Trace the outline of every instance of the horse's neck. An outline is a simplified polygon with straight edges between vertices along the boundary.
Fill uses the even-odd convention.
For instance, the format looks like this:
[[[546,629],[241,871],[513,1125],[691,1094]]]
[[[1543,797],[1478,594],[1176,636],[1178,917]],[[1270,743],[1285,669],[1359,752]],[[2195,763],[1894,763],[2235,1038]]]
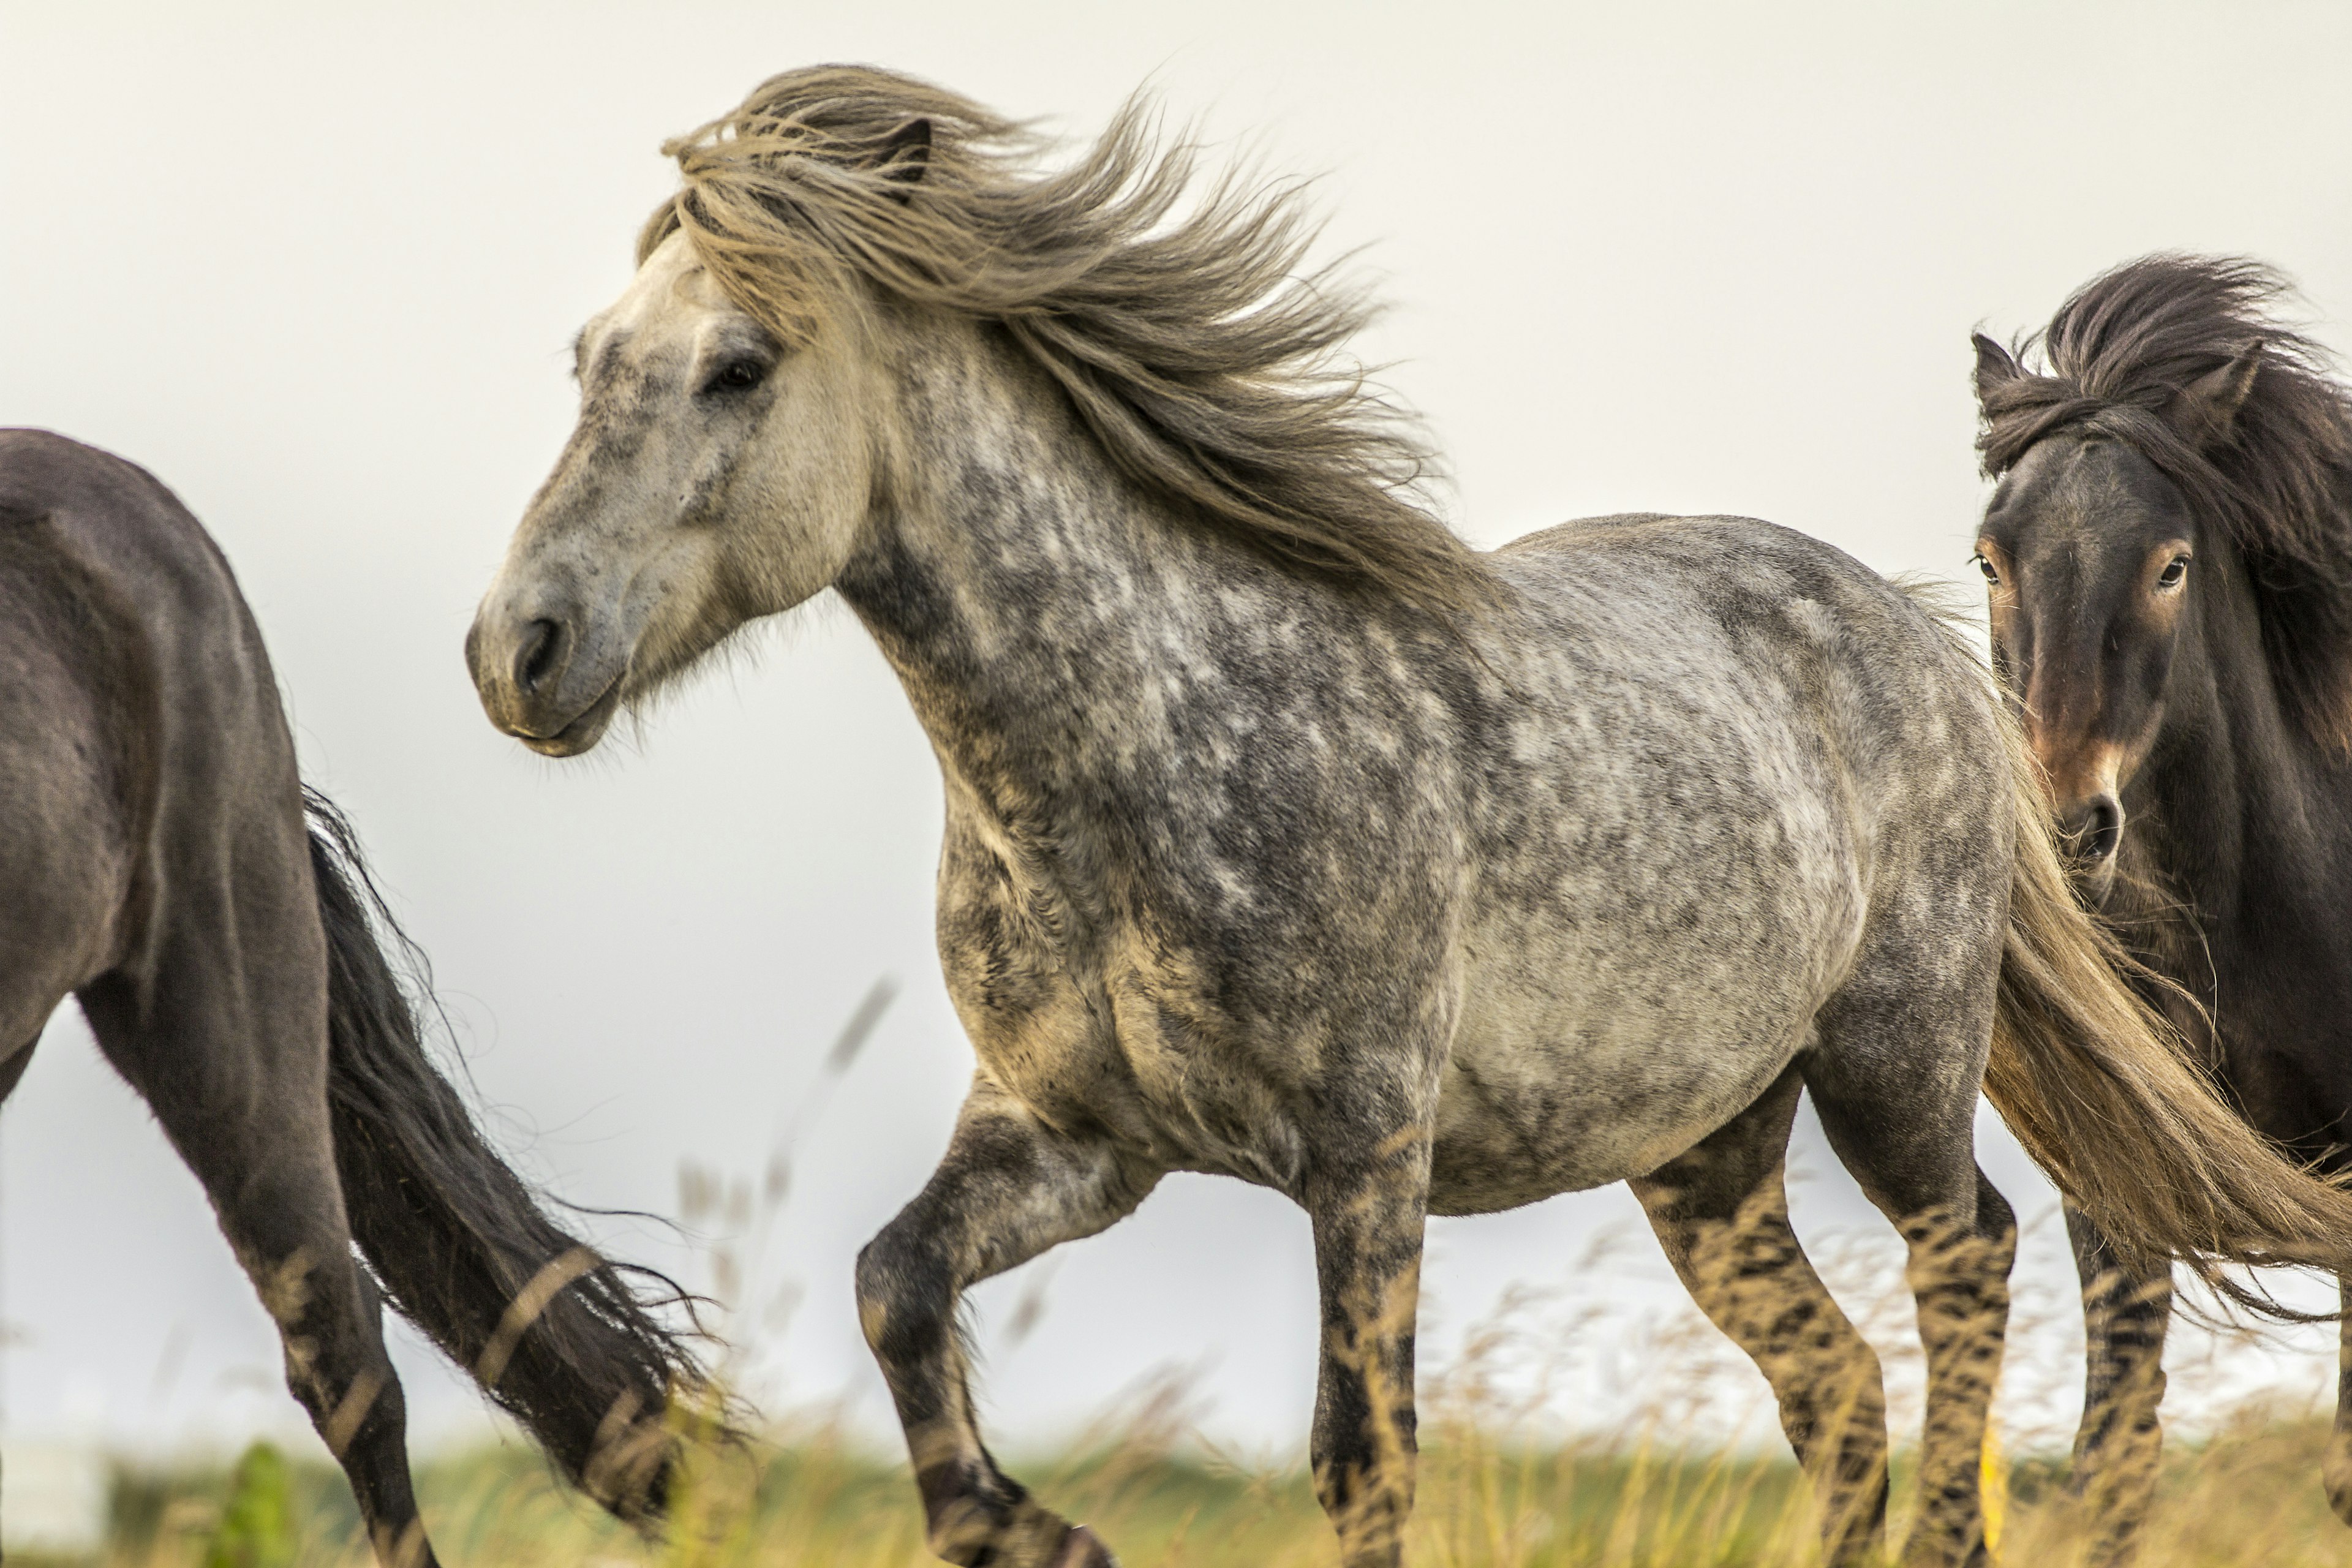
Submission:
[[[1167,672],[1216,660],[1219,626],[1234,617],[1226,591],[1249,574],[1235,550],[1178,523],[1111,465],[1058,390],[1005,344],[977,335],[948,339],[910,368],[905,381],[901,451],[865,541],[835,584],[895,668],[948,773],[950,789],[1008,821],[1134,805],[1105,796],[1153,786],[1123,759],[1160,750],[1167,738]]]

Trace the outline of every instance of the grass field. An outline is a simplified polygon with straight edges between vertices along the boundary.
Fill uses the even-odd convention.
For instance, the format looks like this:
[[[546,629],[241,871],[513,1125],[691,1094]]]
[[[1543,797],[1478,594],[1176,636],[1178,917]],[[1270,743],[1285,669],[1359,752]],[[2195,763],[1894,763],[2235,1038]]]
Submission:
[[[1807,1496],[1794,1468],[1777,1455],[1645,1453],[1637,1447],[1498,1448],[1460,1429],[1433,1434],[1409,1560],[1421,1568],[1795,1568],[1811,1563]],[[526,1448],[494,1447],[426,1466],[419,1476],[430,1523],[445,1559],[458,1565],[720,1568],[758,1563],[837,1568],[911,1568],[929,1562],[904,1469],[818,1432],[801,1432],[781,1446],[712,1458],[670,1540],[649,1543],[611,1525],[557,1488]],[[1048,1501],[1103,1531],[1129,1568],[1318,1568],[1333,1561],[1331,1539],[1301,1473],[1255,1473],[1141,1436],[1080,1459],[1029,1462],[1021,1468]],[[2316,1479],[2325,1425],[2252,1416],[2196,1446],[2175,1445],[2144,1560],[2150,1568],[2352,1565],[2352,1534],[2329,1515]],[[254,1496],[232,1502],[228,1469],[121,1475],[110,1568],[273,1568],[365,1563],[346,1490],[329,1468],[286,1466],[281,1494],[257,1500],[264,1511],[283,1508],[283,1522],[253,1531]],[[2054,1464],[2023,1459],[2012,1470],[2000,1520],[2001,1562],[2062,1567],[2081,1555]]]
[[[1599,1243],[1559,1290],[1515,1292],[1424,1367],[1421,1389],[1423,1457],[1407,1561],[1418,1568],[1803,1568],[1815,1563],[1810,1491],[1771,1429],[1753,1368],[1688,1304],[1665,1311],[1617,1288],[1633,1260]],[[734,1447],[696,1450],[673,1530],[659,1542],[632,1535],[557,1485],[529,1447],[496,1444],[425,1462],[417,1474],[429,1530],[449,1568],[915,1568],[927,1563],[913,1487],[896,1455],[824,1419],[804,1418]],[[1007,1466],[1055,1509],[1097,1528],[1129,1568],[1325,1568],[1337,1552],[1302,1468],[1234,1458],[1200,1439],[1186,1380],[1173,1375],[1133,1392],[1058,1456],[1013,1452]],[[2181,1329],[2168,1409],[2177,1427],[2141,1562],[2145,1568],[2352,1568],[2352,1533],[2330,1515],[2318,1479],[2326,1423],[2309,1414],[2323,1380],[2307,1364],[2273,1386],[2291,1405],[2252,1403],[2220,1415],[2229,1336]],[[342,1478],[328,1465],[248,1458],[242,1487],[227,1464],[119,1471],[106,1568],[351,1568],[369,1562]],[[2074,1416],[2053,1390],[2080,1387],[2080,1318],[2070,1289],[2047,1284],[2021,1290],[2002,1378],[2011,1454],[1990,1456],[1986,1479],[1998,1560],[2015,1568],[2068,1568],[2083,1561],[2086,1534],[2064,1496],[2063,1457]],[[1917,1432],[1920,1372],[1899,1243],[1866,1233],[1821,1237],[1811,1250],[1885,1364],[1893,1431]],[[1571,1436],[1552,1420],[1563,1402],[1596,1412],[1612,1380],[1638,1394],[1593,1436]],[[1907,1456],[1896,1455],[1891,1535],[1898,1546],[1907,1521]],[[738,1298],[747,1269],[738,1250],[722,1249],[714,1272],[726,1295]],[[10,1568],[59,1568],[12,1552]]]

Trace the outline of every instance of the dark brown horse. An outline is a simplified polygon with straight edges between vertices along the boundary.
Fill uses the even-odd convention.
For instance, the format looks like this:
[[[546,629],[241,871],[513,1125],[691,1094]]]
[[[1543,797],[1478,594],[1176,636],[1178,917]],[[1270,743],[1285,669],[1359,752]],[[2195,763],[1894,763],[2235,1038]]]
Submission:
[[[404,1458],[403,1395],[380,1337],[380,1302],[388,1298],[538,1438],[563,1471],[625,1518],[659,1510],[671,1451],[660,1420],[673,1388],[698,1375],[679,1338],[641,1301],[626,1275],[563,1232],[483,1139],[463,1100],[427,1059],[415,995],[390,956],[407,955],[339,813],[301,784],[268,658],[225,560],[195,519],[151,475],[119,459],[50,434],[0,430],[0,1098],[17,1084],[46,1020],[68,994],[78,998],[106,1058],[141,1093],[209,1195],[225,1233],[281,1331],[290,1387],[348,1474],[379,1558],[390,1568],[432,1564]]]
[[[2317,347],[2274,319],[2284,281],[2252,261],[2159,255],[2117,268],[2078,290],[2039,336],[2040,372],[1985,336],[1975,338],[1984,468],[2000,479],[1977,547],[1990,596],[1993,655],[2046,775],[2082,886],[2147,962],[2203,1005],[2210,1024],[2179,1007],[2180,1025],[2203,1033],[2223,1085],[2257,1127],[2300,1157],[2342,1169],[2352,1124],[2352,404]],[[2069,1213],[2088,1318],[2089,1369],[2076,1474],[2108,1521],[2110,1556],[2126,1553],[2153,1475],[2171,1279],[2165,1266],[2126,1258],[2080,1213]],[[2352,1342],[2349,1338],[2326,1484],[2336,1512],[2352,1521]]]

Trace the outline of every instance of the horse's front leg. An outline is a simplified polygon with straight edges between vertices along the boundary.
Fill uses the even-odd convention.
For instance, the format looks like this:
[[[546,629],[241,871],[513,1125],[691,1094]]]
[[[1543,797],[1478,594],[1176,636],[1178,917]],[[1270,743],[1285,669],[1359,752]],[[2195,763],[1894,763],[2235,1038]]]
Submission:
[[[1093,1535],[1045,1510],[998,1468],[980,1437],[968,1385],[968,1357],[956,1331],[956,1309],[961,1291],[1066,1241],[1095,1234],[1129,1214],[1162,1173],[1131,1151],[1051,1129],[1005,1092],[981,1079],[961,1111],[949,1151],[922,1192],[861,1252],[856,1274],[862,1325],[897,1404],[926,1512],[928,1542],[941,1558],[971,1568],[1106,1568],[1114,1559]]]
[[[1339,1535],[1343,1568],[1395,1568],[1402,1563],[1402,1535],[1412,1504],[1416,1447],[1414,1346],[1419,1274],[1428,1197],[1430,1139],[1419,1130],[1395,1135],[1365,1158],[1318,1173],[1305,1194],[1314,1230],[1321,1310],[1322,1347],[1311,1452],[1317,1494]]]

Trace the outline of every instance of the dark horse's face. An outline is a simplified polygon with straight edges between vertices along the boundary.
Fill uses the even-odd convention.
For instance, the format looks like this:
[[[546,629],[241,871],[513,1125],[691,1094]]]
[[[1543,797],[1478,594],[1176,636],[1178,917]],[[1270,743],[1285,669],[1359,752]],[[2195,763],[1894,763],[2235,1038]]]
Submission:
[[[1988,583],[1993,658],[2003,684],[2019,702],[2027,738],[2047,777],[2063,840],[2086,892],[2102,899],[2110,886],[2126,825],[2120,795],[2149,753],[2165,721],[2167,693],[2195,584],[2200,531],[2182,492],[2140,453],[2113,439],[2062,432],[2034,445],[2000,483],[1982,522],[1976,563]]]
[[[2062,839],[2084,892],[2103,901],[2111,888],[2126,824],[2120,796],[2158,743],[2175,689],[2183,641],[2198,636],[2197,601],[2223,588],[2231,565],[2225,541],[2212,533],[2179,486],[2139,448],[2090,426],[2064,426],[2034,441],[2001,477],[1979,532],[1977,564],[1988,582],[1993,659],[2003,687],[2019,706],[2026,736],[2046,776]],[[2258,341],[2174,395],[2159,416],[2179,445],[2211,455],[2236,440],[2236,420],[2261,369],[2263,344]],[[1976,384],[1980,401],[1997,406],[2005,385],[2028,374],[2007,350],[1979,334]]]

